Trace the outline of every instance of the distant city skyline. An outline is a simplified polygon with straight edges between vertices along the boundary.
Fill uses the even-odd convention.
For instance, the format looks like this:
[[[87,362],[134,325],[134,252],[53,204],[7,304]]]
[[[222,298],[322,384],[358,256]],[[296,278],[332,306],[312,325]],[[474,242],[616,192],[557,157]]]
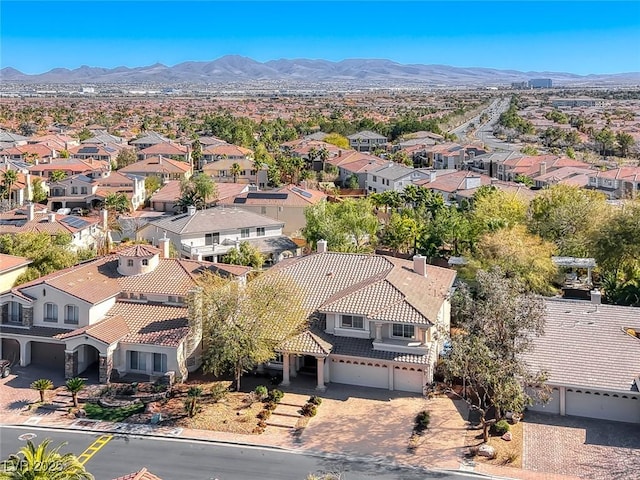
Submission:
[[[109,68],[121,66],[134,67],[160,63],[170,66],[187,61],[210,61],[226,55],[243,55],[261,62],[283,58],[309,58],[336,61],[351,58],[385,58],[404,64],[440,64],[461,67],[481,67],[538,72],[568,72],[580,75],[640,72],[640,1],[577,1],[517,2],[452,1],[448,2],[332,1],[256,1],[217,2],[203,1],[43,1],[39,2],[3,0],[0,13],[0,67],[13,67],[27,74],[43,73],[57,67],[73,69],[85,65]]]

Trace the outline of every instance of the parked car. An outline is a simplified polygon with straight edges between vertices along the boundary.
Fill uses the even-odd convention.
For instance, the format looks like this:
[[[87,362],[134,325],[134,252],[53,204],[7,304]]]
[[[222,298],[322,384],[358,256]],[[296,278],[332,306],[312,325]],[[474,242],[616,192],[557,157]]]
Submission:
[[[0,361],[0,378],[4,378],[8,377],[11,373],[11,362],[8,360],[3,360],[5,359],[1,360]]]
[[[69,208],[59,208],[56,213],[60,215],[68,215],[71,213],[71,209]]]
[[[79,207],[78,207],[71,209],[71,215],[83,215],[83,209]]]

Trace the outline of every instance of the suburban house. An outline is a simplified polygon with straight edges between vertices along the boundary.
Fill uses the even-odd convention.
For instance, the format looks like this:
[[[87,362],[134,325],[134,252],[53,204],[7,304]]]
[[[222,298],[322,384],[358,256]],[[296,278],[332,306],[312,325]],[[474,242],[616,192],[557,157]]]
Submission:
[[[495,175],[499,180],[508,181],[514,181],[518,175],[532,178],[538,176],[542,176],[549,172],[554,171],[563,167],[572,167],[588,169],[589,165],[583,162],[566,157],[561,157],[554,155],[538,155],[536,156],[512,157],[504,160],[496,162],[496,171]]]
[[[612,199],[635,198],[640,190],[640,167],[636,166],[626,166],[606,171],[591,171],[588,180],[588,188],[597,190],[604,193]]]
[[[254,184],[264,189],[268,182],[268,172],[266,168],[256,171],[254,161],[249,159],[224,159],[205,164],[202,169],[204,173],[212,177],[215,182],[220,183],[232,182],[235,183]],[[240,169],[236,177],[234,177],[232,170],[234,164],[238,164]]]
[[[404,191],[405,187],[416,182],[431,177],[427,171],[413,168],[405,165],[390,162],[385,165],[376,169],[369,170],[367,173],[366,188],[368,193],[380,193],[390,190],[400,192]]]
[[[150,205],[153,210],[157,212],[161,212],[180,213],[180,208],[177,201],[181,198],[180,182],[173,180],[166,183],[150,197]],[[219,183],[214,186],[216,186],[217,197],[207,200],[212,205],[222,203],[227,204],[232,203],[234,198],[239,195],[249,191],[249,184],[225,183]]]
[[[141,160],[151,157],[158,156],[177,159],[187,162],[190,162],[191,157],[189,147],[173,142],[164,142],[162,143],[158,143],[138,151],[138,158]]]
[[[94,131],[94,136],[82,141],[81,144],[126,144],[124,138],[110,134],[104,130]]]
[[[36,364],[63,370],[67,379],[78,375],[92,376],[101,382],[130,373],[157,378],[170,371],[175,372],[176,380],[183,380],[201,364],[200,341],[196,332],[189,329],[187,299],[194,290],[196,277],[202,272],[209,270],[243,279],[250,268],[220,265],[169,258],[169,242],[164,239],[161,250],[147,245],[135,245],[106,256],[56,272],[19,286],[0,296],[1,358],[18,359],[21,366]]]
[[[466,164],[467,156],[464,146],[454,143],[442,143],[426,148],[426,154],[427,158],[426,162],[427,166],[431,166],[437,169],[453,169],[457,170],[464,169]]]
[[[384,136],[371,131],[361,131],[347,137],[351,148],[359,152],[371,152],[377,149],[381,149],[386,150],[388,142],[387,138]]]
[[[30,203],[20,208],[0,213],[0,235],[14,234],[31,232],[36,233],[47,233],[51,235],[68,234],[72,237],[71,245],[81,248],[93,248],[104,236],[106,220],[106,211],[102,212],[102,217],[81,217],[69,215],[62,215],[49,211],[41,206]]]
[[[295,377],[300,370],[310,371],[316,374],[318,389],[322,390],[330,382],[423,393],[425,385],[433,381],[433,371],[450,322],[450,307],[449,296],[456,274],[453,270],[427,265],[425,257],[417,256],[411,261],[386,256],[327,252],[325,241],[320,240],[316,254],[284,260],[272,268],[266,275],[284,275],[294,280],[304,292],[304,304],[309,313],[310,325],[306,331],[282,343],[277,349],[281,354],[269,367],[282,369],[284,386],[295,381]]]
[[[304,159],[314,171],[323,171],[325,166],[325,162],[330,158],[337,156],[343,152],[341,148],[336,146],[319,140],[315,140],[305,137],[305,138],[280,144],[281,149],[287,154]]]
[[[0,165],[0,191],[2,191],[4,198],[0,195],[0,203],[3,207],[21,206],[32,199],[32,176],[28,173],[23,173],[24,170],[16,170],[15,166],[6,161],[4,166]],[[17,171],[16,172],[17,181],[11,185],[8,195],[5,193],[4,188],[7,188],[3,184],[4,173],[9,169]]]
[[[218,205],[232,205],[270,218],[284,223],[283,230],[284,235],[290,235],[301,230],[306,224],[304,209],[319,202],[323,201],[328,197],[325,193],[320,191],[293,185],[288,185],[279,189],[268,191],[248,191],[226,199],[218,198]]]
[[[332,165],[338,169],[338,181],[345,185],[348,179],[353,175],[357,176],[358,184],[358,188],[365,189],[367,181],[367,174],[368,172],[387,165],[389,162],[379,157],[370,154],[353,151],[344,151],[340,150],[337,156],[329,159],[325,164]]]
[[[151,156],[129,165],[118,170],[121,174],[128,174],[146,178],[154,176],[165,182],[171,180],[180,180],[187,179],[192,175],[193,171],[192,167],[190,163],[161,156]]]
[[[202,158],[203,164],[214,162],[221,160],[251,160],[253,157],[253,151],[249,149],[231,144],[224,143],[222,144],[212,145],[208,146],[202,150]]]
[[[535,371],[542,370],[548,373],[547,385],[552,388],[549,403],[530,406],[531,410],[563,415],[570,415],[633,423],[640,423],[640,308],[600,304],[600,292],[592,291],[591,301],[582,301],[545,298],[546,320],[544,335],[534,338],[534,350],[525,355],[526,363]]]
[[[435,175],[431,178],[417,182],[418,185],[441,195],[445,201],[458,201],[473,195],[478,188],[484,185],[491,185],[491,178],[486,175],[463,170],[459,171],[449,171],[445,174],[439,174]],[[464,192],[472,192],[468,195],[460,195]]]
[[[0,129],[0,147],[9,147],[14,146],[23,145],[27,144],[28,138],[24,136],[4,130]]]
[[[138,150],[143,150],[157,144],[162,143],[167,143],[171,140],[153,131],[149,131],[143,136],[129,141],[129,144],[133,146]]]
[[[145,191],[144,178],[120,173],[120,171],[104,171],[99,174],[94,172],[89,175],[74,175],[57,182],[49,182],[49,192],[48,205],[51,210],[57,210],[61,208],[71,208],[78,207],[87,209],[96,208],[102,205],[109,194],[114,193],[125,193],[134,211],[145,202]]]
[[[582,188],[586,187],[589,182],[589,176],[593,173],[593,169],[580,167],[569,166],[556,169],[541,175],[537,175],[533,177],[534,185],[537,189],[559,184],[575,186]]]
[[[49,146],[44,144],[25,144],[2,149],[2,155],[11,160],[19,160],[33,163],[38,162],[50,162],[51,160],[59,157],[62,148]]]
[[[137,238],[155,244],[163,237],[169,238],[181,257],[218,262],[232,249],[237,248],[240,242],[248,242],[266,256],[268,263],[276,263],[286,257],[299,255],[299,247],[282,232],[285,223],[243,209],[221,206],[197,211],[195,207],[188,207],[188,212],[180,215],[164,216],[153,220],[141,227],[137,234]]]
[[[91,158],[86,160],[76,159],[58,159],[46,164],[42,163],[30,166],[28,169],[31,174],[45,178],[49,178],[55,171],[62,171],[68,176],[90,172],[96,172],[109,171],[111,168],[110,162],[97,160]]]
[[[69,151],[72,158],[85,160],[93,159],[110,163],[115,162],[118,155],[125,147],[121,144],[96,144],[84,143],[76,147],[72,147]]]
[[[19,277],[27,271],[28,267],[32,262],[30,259],[23,257],[0,253],[0,294],[9,291]]]

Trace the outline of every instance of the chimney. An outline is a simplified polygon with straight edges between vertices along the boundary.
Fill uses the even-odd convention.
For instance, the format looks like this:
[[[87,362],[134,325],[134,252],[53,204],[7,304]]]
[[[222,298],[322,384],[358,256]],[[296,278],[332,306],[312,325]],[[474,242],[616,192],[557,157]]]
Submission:
[[[547,163],[545,162],[541,162],[539,166],[539,175],[543,175],[546,174],[547,168]]]
[[[195,206],[191,205],[187,207],[187,211],[189,216],[194,216],[197,210]]]
[[[53,212],[49,212],[47,216],[48,216],[48,222],[51,223],[56,223],[56,214]]]
[[[465,178],[465,188],[466,190],[475,188],[479,188],[481,185],[481,178],[478,176],[468,176],[466,177]]]
[[[35,218],[35,206],[33,203],[29,203],[27,206],[27,220],[29,221],[33,221]]]
[[[338,157],[342,157],[342,151],[341,148],[338,152]]]
[[[106,209],[102,209],[100,213],[101,215],[101,224],[103,231],[107,231],[108,229],[108,212]]]
[[[602,295],[600,291],[597,289],[593,289],[595,290],[590,291],[591,303],[594,305],[600,305],[601,303],[601,299]]]
[[[415,255],[413,258],[414,265],[413,267],[414,271],[420,275],[420,276],[425,277],[427,276],[426,265],[426,257],[421,255]]]
[[[316,249],[317,253],[326,253],[327,251],[327,241],[323,239],[319,240],[318,240]]]
[[[158,240],[158,245],[161,250],[161,258],[170,258],[170,241],[166,236],[166,232],[165,230],[163,237]]]
[[[158,164],[161,165],[163,164],[163,159],[162,155],[159,155],[159,159]]]

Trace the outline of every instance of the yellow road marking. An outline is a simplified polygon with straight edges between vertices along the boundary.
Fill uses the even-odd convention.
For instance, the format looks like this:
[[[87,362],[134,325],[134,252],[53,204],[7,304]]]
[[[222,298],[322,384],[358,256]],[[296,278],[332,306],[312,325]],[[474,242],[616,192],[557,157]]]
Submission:
[[[102,435],[86,449],[83,453],[78,456],[78,459],[82,465],[86,464],[92,457],[110,441],[113,437],[113,435]]]

